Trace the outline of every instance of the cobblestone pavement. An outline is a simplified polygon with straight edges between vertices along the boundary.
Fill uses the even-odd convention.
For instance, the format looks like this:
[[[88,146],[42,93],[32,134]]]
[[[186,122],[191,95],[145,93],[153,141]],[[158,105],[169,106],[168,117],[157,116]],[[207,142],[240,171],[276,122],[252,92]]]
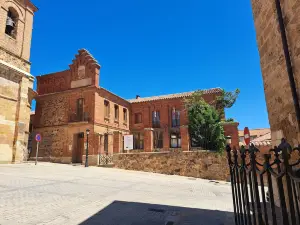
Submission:
[[[40,163],[36,166],[30,163],[13,165],[0,165],[0,225],[13,224],[42,224],[46,225],[59,224],[88,224],[111,225],[163,225],[167,224],[194,225],[233,225],[233,210],[230,184],[223,182],[214,182],[206,180],[183,177],[106,168],[89,167],[44,163]],[[167,223],[171,220],[175,223]]]

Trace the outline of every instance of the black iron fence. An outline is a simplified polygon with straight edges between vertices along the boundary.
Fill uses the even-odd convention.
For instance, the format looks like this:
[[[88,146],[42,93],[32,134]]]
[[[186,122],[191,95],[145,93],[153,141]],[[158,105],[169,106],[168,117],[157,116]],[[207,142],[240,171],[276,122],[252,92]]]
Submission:
[[[299,210],[300,200],[300,172],[299,168],[300,160],[300,147],[292,149],[288,143],[283,139],[280,145],[271,149],[269,153],[265,154],[260,153],[253,145],[247,149],[243,147],[240,150],[232,149],[228,146],[226,147],[231,178],[231,182],[235,219],[235,225],[300,225],[300,214]]]
[[[100,166],[103,165],[108,165],[113,163],[113,154],[103,153],[105,154],[100,154],[99,157],[99,162],[98,162]]]

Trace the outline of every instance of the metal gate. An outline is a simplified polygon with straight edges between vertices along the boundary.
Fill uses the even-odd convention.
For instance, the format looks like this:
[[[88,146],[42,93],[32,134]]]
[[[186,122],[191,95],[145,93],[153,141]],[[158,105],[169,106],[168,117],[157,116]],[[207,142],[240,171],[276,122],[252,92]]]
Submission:
[[[299,209],[300,203],[299,199],[300,187],[300,172],[299,168],[300,160],[300,146],[296,148],[292,149],[286,141],[282,138],[282,142],[278,147],[274,147],[268,154],[261,154],[258,149],[252,145],[249,149],[242,147],[240,150],[232,149],[228,146],[226,147],[229,167],[230,171],[235,221],[236,225],[300,225],[300,214]]]
[[[113,154],[109,154],[108,151],[108,134],[104,134],[104,153],[99,155],[99,165],[108,165],[113,163]]]
[[[100,154],[99,157],[99,165],[108,165],[113,163],[113,155],[111,154]]]

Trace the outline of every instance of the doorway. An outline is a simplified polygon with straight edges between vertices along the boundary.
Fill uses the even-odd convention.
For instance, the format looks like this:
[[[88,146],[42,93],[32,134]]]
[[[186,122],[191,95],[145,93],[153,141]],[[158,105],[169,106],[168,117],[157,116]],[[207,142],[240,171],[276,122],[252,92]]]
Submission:
[[[74,134],[73,141],[74,139],[74,147],[72,157],[72,163],[82,163],[82,158],[84,147],[84,133],[82,132],[83,133]]]
[[[107,156],[108,152],[108,134],[104,134],[104,152]]]

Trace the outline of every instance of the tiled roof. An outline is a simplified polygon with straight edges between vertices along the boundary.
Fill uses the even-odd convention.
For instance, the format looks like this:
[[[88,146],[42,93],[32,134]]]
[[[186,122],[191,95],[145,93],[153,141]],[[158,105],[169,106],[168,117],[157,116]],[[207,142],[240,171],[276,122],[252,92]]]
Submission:
[[[271,132],[270,132],[266,134],[256,138],[251,141],[251,143],[252,143],[256,146],[266,146],[271,145]]]
[[[163,95],[150,97],[139,98],[137,99],[133,99],[127,100],[131,103],[135,103],[151,101],[167,99],[181,98],[190,96],[196,91],[192,91],[190,92],[186,92],[174,94]],[[218,93],[222,91],[222,89],[220,88],[211,88],[213,89],[202,90],[203,92],[203,94],[209,94]]]
[[[271,132],[270,132],[268,133],[267,133],[263,135],[252,140],[251,143],[255,145],[256,146],[271,146]],[[244,146],[246,145],[244,141],[243,142],[239,142],[240,147],[241,146],[244,145]],[[250,135],[252,135],[251,132],[250,130]]]
[[[259,137],[266,134],[270,132],[270,128],[262,128],[258,129],[253,129],[249,130],[250,132],[250,136],[255,136]],[[244,130],[239,130],[239,136],[242,137],[244,136]]]

